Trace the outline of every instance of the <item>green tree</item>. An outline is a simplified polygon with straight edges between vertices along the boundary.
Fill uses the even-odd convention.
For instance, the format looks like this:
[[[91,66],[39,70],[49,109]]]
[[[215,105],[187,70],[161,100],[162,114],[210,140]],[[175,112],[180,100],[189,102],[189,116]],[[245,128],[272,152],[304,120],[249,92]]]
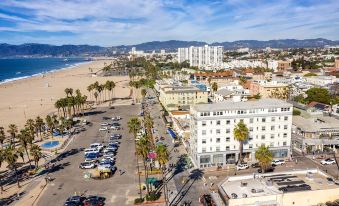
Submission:
[[[307,96],[306,101],[309,102],[315,101],[318,102],[326,104],[330,104],[331,100],[331,97],[328,90],[324,88],[312,88],[306,91]]]
[[[53,139],[54,135],[53,137],[53,131],[55,128],[53,120],[51,116],[49,115],[47,115],[45,120],[48,128]]]
[[[11,139],[10,144],[15,147],[15,142],[16,136],[18,132],[18,129],[16,125],[14,124],[10,124],[9,127],[10,128],[6,131],[9,133],[11,137]]]
[[[264,172],[271,166],[272,158],[273,160],[273,155],[271,151],[270,151],[268,146],[266,147],[265,145],[261,145],[256,151],[255,153],[255,157],[259,162],[259,164],[263,172]]]
[[[143,161],[145,173],[145,180],[147,192],[148,195],[149,193],[149,184],[147,183],[148,177],[148,167],[147,165],[148,155],[151,148],[151,143],[145,134],[143,137],[139,139],[136,145],[136,151],[137,155],[141,156],[141,157]]]
[[[15,148],[13,147],[8,147],[4,150],[3,157],[4,161],[7,163],[10,169],[14,170],[16,177],[18,189],[19,188],[21,187],[19,181],[17,170],[17,165],[16,165],[18,158],[17,152]]]
[[[38,165],[39,161],[42,156],[42,154],[40,146],[39,146],[35,144],[34,143],[31,147],[30,151],[30,155],[33,157],[35,164],[35,168],[38,169]]]
[[[2,165],[2,164],[5,160],[5,150],[2,148],[0,148],[0,169]],[[4,190],[3,187],[1,178],[0,181],[0,194],[2,194]],[[3,177],[1,174],[0,178],[2,177]]]
[[[5,132],[3,127],[0,127],[0,144],[3,144],[6,138]]]
[[[244,123],[242,119],[236,126],[233,131],[234,138],[238,141],[239,141],[239,160],[238,162],[242,163],[243,159],[243,155],[242,157],[243,151],[243,143],[248,139],[249,131],[245,123]]]
[[[44,123],[43,119],[39,116],[37,116],[35,120],[35,128],[41,139],[42,142],[42,134],[41,134],[43,130]]]
[[[143,97],[144,99],[147,94],[147,90],[146,89],[142,89],[141,92],[142,97]]]
[[[155,150],[157,155],[156,159],[158,160],[161,169],[162,175],[163,188],[165,200],[166,205],[168,205],[167,188],[167,182],[165,178],[164,174],[166,167],[166,165],[169,161],[169,154],[165,145],[158,145]]]
[[[20,134],[18,136],[19,142],[21,146],[22,147],[24,148],[29,162],[31,168],[31,162],[30,157],[28,151],[28,147],[32,144],[34,137],[32,137],[30,132],[28,128],[24,128],[26,129],[20,130]]]
[[[135,146],[136,147],[136,142],[137,134],[141,127],[141,124],[138,118],[134,117],[129,120],[127,126],[128,124],[129,133],[132,133],[134,138]],[[138,156],[136,152],[135,150],[137,166],[138,177],[139,185],[139,189],[140,199],[142,199],[142,195],[141,184],[140,172],[139,165]],[[136,150],[136,148],[134,149]]]
[[[28,130],[31,136],[34,138],[35,134],[35,121],[33,119],[29,119],[26,121],[26,125],[25,126]]]
[[[303,76],[306,77],[319,76],[317,74],[311,72],[306,74]]]
[[[213,82],[211,87],[212,87],[213,92],[216,92],[218,90],[218,86],[217,82]]]

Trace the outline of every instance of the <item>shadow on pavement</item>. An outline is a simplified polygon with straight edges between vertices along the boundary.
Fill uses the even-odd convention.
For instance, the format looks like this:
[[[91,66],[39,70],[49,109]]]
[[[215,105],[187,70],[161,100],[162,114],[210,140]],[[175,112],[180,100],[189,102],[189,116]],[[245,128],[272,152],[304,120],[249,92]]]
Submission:
[[[0,205],[1,205],[5,206],[10,204],[14,202],[15,201],[19,200],[21,196],[22,197],[25,193],[26,192],[22,192],[20,193],[17,195],[18,194],[14,194],[6,198],[1,198],[0,201]]]

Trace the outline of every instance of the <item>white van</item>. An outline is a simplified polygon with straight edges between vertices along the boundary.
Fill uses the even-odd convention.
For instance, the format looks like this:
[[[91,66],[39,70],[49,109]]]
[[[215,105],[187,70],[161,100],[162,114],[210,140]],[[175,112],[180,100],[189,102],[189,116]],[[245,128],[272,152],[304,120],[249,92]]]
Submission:
[[[94,143],[90,145],[90,148],[96,148],[97,150],[101,150],[104,146],[102,144],[98,143]]]
[[[97,148],[86,148],[84,151],[85,155],[90,153],[99,152]]]

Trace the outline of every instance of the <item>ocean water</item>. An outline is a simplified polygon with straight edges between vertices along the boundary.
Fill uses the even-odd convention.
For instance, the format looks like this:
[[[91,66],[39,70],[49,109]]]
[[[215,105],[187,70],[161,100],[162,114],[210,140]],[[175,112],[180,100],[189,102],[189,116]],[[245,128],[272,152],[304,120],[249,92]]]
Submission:
[[[16,80],[26,78],[37,75],[62,69],[69,68],[73,67],[77,65],[89,61],[84,58],[10,58],[8,59],[0,59],[0,84],[2,83]]]

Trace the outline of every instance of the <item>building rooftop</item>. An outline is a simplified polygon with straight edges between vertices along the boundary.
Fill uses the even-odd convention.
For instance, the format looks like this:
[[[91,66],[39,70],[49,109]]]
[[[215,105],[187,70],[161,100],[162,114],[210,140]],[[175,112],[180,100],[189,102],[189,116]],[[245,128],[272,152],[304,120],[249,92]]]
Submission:
[[[196,92],[203,91],[198,88],[194,86],[166,86],[161,88],[163,89],[165,93],[170,93],[187,92]]]
[[[338,130],[339,128],[339,120],[332,117],[322,116],[306,118],[302,116],[293,116],[293,125],[294,125],[302,130],[306,132],[315,132],[323,130],[336,129]]]
[[[334,181],[329,181],[329,177],[320,171],[316,169],[312,169],[308,170],[298,170],[286,172],[275,173],[259,174],[243,176],[234,176],[228,178],[218,186],[224,196],[229,199],[237,199],[253,197],[258,197],[263,196],[280,194],[292,192],[303,191],[323,190],[330,189],[335,189],[339,187],[332,182]]]
[[[234,91],[231,91],[227,89],[221,89],[217,91],[216,90],[216,94],[224,96],[226,96],[230,95],[234,93]]]
[[[260,99],[258,100],[249,101],[243,102],[234,102],[231,100],[227,100],[222,102],[210,104],[201,104],[195,105],[192,107],[194,110],[202,112],[203,111],[209,112],[210,111],[234,110],[237,109],[252,109],[269,108],[288,107],[292,107],[292,104],[286,102],[278,99]]]

